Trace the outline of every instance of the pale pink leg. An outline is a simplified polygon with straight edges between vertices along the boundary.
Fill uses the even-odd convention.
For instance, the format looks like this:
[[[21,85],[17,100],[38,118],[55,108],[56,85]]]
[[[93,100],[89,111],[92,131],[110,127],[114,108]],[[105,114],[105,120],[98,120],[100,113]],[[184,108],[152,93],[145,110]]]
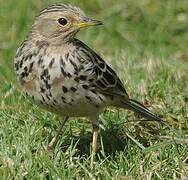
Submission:
[[[65,117],[65,118],[57,132],[56,136],[52,139],[48,145],[48,150],[53,150],[55,147],[59,139],[59,136],[63,128],[69,117]]]
[[[92,148],[93,152],[96,153],[98,149],[98,137],[99,129],[98,124],[92,124],[93,131],[93,135]]]

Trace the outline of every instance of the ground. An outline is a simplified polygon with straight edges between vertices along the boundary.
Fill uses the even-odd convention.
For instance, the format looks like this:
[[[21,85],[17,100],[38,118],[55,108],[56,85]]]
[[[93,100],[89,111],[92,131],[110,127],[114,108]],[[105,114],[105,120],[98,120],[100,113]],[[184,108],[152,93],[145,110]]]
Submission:
[[[9,0],[4,3],[0,0],[0,102],[0,177],[7,179],[67,179],[71,178],[84,179],[188,179],[188,109],[187,105],[188,99],[188,54],[187,50],[188,44],[188,0],[160,0],[156,1],[150,0],[111,0],[91,1],[77,0],[63,1],[80,6],[89,15],[104,22],[104,26],[91,28],[82,31],[77,37],[83,41],[98,52],[117,72],[131,97],[140,101],[166,121],[172,128],[153,122],[139,122],[140,118],[129,111],[109,108],[100,116],[101,123],[100,138],[100,151],[96,157],[94,167],[91,167],[90,145],[91,137],[91,125],[86,119],[78,118],[73,118],[66,124],[60,140],[54,152],[50,153],[46,150],[46,146],[55,133],[63,117],[58,117],[32,104],[22,97],[21,93],[17,86],[13,65],[13,61],[16,50],[26,35],[37,13],[48,4],[56,2],[48,0],[41,1],[35,0],[28,1],[24,0],[15,1]]]

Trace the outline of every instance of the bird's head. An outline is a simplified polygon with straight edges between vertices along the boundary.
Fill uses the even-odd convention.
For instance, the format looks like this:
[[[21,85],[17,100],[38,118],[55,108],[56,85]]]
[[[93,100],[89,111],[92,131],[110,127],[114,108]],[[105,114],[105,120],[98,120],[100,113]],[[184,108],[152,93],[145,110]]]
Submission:
[[[84,28],[90,26],[102,25],[102,22],[97,20],[92,19],[87,17],[82,10],[76,7],[73,7],[69,5],[60,4],[62,5],[52,5],[41,11],[40,15],[37,17],[33,25],[32,31],[34,34],[39,36],[45,39],[50,41],[58,38],[62,41],[67,41],[74,37],[77,32],[82,28]]]

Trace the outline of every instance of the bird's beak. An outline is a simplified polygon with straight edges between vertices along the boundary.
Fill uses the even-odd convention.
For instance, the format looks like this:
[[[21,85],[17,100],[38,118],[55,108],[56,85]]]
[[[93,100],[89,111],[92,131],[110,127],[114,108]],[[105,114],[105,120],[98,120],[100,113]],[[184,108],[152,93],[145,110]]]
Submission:
[[[100,21],[94,19],[88,18],[84,18],[82,21],[77,24],[78,29],[79,28],[82,28],[92,26],[102,25],[104,24]]]

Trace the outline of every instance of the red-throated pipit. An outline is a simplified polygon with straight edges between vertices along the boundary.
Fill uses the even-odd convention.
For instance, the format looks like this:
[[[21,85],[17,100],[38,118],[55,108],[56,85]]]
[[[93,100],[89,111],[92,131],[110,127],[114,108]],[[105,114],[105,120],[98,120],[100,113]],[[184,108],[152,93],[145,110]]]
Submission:
[[[161,119],[151,112],[145,106],[134,100],[130,99],[122,83],[114,71],[106,63],[101,57],[81,41],[75,38],[76,33],[83,28],[90,26],[95,26],[103,24],[100,21],[89,18],[78,8],[62,4],[60,5],[52,5],[41,11],[40,15],[36,18],[29,34],[18,50],[15,59],[15,67],[17,78],[26,96],[36,103],[51,111],[64,116],[65,118],[56,136],[49,145],[50,148],[55,145],[61,130],[68,117],[86,117],[90,119],[93,127],[93,144],[92,142],[93,151],[95,152],[97,148],[98,124],[99,115],[106,106],[114,106],[120,108],[125,108],[131,110],[149,120],[161,121]]]

